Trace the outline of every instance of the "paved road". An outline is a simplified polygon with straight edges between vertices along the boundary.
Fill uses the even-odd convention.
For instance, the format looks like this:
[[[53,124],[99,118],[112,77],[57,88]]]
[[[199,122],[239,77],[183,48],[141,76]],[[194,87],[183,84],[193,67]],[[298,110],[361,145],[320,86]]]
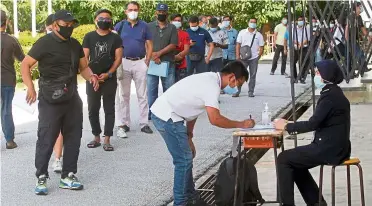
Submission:
[[[162,139],[158,133],[150,135],[139,132],[138,120],[139,114],[136,101],[134,88],[132,88],[131,110],[133,122],[131,126],[132,131],[128,133],[129,138],[125,140],[113,137],[112,142],[115,148],[115,152],[104,152],[102,148],[89,149],[85,146],[92,139],[87,113],[86,104],[84,110],[84,124],[82,142],[77,175],[86,188],[82,191],[69,191],[58,189],[59,175],[53,173],[50,168],[51,176],[49,182],[50,194],[44,198],[34,195],[35,176],[34,159],[36,139],[37,119],[37,111],[33,114],[26,112],[30,107],[23,110],[18,107],[14,108],[16,127],[16,141],[20,147],[15,150],[7,151],[2,140],[1,153],[1,205],[115,205],[162,205],[170,200],[172,195],[173,168],[170,156]],[[231,118],[243,119],[252,114],[252,118],[259,118],[265,102],[269,102],[269,107],[274,113],[290,102],[290,87],[289,80],[279,75],[269,76],[271,65],[260,64],[259,67],[255,98],[248,98],[247,92],[248,86],[244,84],[243,95],[239,98],[232,98],[226,95],[221,95],[221,112]],[[199,176],[212,166],[228,152],[231,144],[231,131],[217,128],[209,124],[207,116],[204,115],[197,120],[194,136],[197,153],[194,163],[194,173],[195,177]],[[296,93],[298,94],[304,91],[307,85],[296,85]],[[79,89],[82,100],[86,101],[84,84]],[[17,93],[17,106],[23,101],[24,94]]]

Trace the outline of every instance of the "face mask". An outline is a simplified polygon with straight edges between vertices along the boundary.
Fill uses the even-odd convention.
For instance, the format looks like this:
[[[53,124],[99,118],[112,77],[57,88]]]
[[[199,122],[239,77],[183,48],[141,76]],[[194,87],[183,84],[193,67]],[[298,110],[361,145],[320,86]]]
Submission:
[[[167,17],[167,15],[165,14],[158,14],[157,17],[158,21],[163,22],[165,22]]]
[[[193,31],[197,31],[199,27],[197,26],[195,27],[191,27],[189,28]]]
[[[47,30],[46,33],[49,34],[53,32],[52,30]]]
[[[73,32],[73,28],[74,29],[71,25],[71,27],[63,26],[58,25],[60,29],[58,32],[63,38],[68,39],[70,38]]]
[[[321,89],[326,85],[323,81],[322,83],[322,80],[320,75],[316,75],[314,78],[314,82],[315,86],[319,89]]]
[[[257,23],[249,23],[249,28],[255,29],[257,25],[255,24]]]
[[[360,13],[364,12],[364,9],[361,5],[360,9]]]
[[[204,29],[207,29],[207,26],[204,22],[201,27]]]
[[[286,20],[288,19],[283,19],[282,22],[285,26],[286,25],[288,21]]]
[[[102,21],[97,21],[97,24],[98,28],[102,29],[103,30],[107,30],[111,28],[111,21],[104,20]]]
[[[210,28],[211,33],[212,32],[216,32],[217,30],[217,28]]]
[[[233,94],[237,93],[238,91],[238,89],[237,84],[233,89],[229,84],[223,89],[224,93],[232,95]],[[236,80],[235,81],[236,83]]]
[[[298,26],[302,27],[304,25],[304,21],[299,21],[297,22]]]
[[[335,24],[330,24],[330,28],[334,28]]]
[[[225,28],[229,26],[230,25],[230,21],[223,21],[222,23],[222,27]]]
[[[130,20],[136,20],[138,17],[138,12],[134,11],[132,11],[127,14],[129,15],[127,15]]]
[[[182,23],[177,21],[172,21],[172,24],[175,25],[175,26],[178,30],[182,25]]]
[[[372,32],[369,32],[369,36],[372,37]]]

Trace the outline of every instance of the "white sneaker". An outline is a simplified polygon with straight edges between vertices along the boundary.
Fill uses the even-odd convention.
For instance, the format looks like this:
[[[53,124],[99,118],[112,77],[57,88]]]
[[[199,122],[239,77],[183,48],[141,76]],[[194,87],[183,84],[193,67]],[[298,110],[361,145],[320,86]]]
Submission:
[[[124,129],[124,128],[119,127],[117,133],[117,137],[123,138],[127,138],[128,137]]]
[[[53,168],[54,172],[59,173],[63,172],[62,171],[62,163],[61,159],[56,159],[53,164]]]

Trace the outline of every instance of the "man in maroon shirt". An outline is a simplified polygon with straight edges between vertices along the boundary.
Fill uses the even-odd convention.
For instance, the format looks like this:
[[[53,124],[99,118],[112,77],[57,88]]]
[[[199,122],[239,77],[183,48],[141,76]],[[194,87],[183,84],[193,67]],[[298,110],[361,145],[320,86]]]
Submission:
[[[187,62],[185,56],[189,53],[190,45],[190,38],[187,32],[182,30],[182,19],[183,21],[181,14],[173,14],[171,17],[172,24],[176,26],[178,33],[178,44],[176,48],[179,54],[175,55],[176,67],[176,82],[177,82],[187,76]]]

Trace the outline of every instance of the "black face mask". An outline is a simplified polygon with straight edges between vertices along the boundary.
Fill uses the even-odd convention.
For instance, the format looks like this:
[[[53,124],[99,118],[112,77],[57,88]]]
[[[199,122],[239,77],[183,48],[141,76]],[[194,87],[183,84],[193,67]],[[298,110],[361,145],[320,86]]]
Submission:
[[[162,22],[166,21],[167,15],[165,14],[159,14],[158,13],[157,18],[160,22]]]
[[[111,22],[107,21],[97,21],[97,24],[98,28],[102,29],[103,30],[109,30],[111,27]]]
[[[73,32],[74,27],[71,26],[71,27],[64,26],[58,25],[60,29],[58,32],[63,38],[68,39],[70,38]]]

